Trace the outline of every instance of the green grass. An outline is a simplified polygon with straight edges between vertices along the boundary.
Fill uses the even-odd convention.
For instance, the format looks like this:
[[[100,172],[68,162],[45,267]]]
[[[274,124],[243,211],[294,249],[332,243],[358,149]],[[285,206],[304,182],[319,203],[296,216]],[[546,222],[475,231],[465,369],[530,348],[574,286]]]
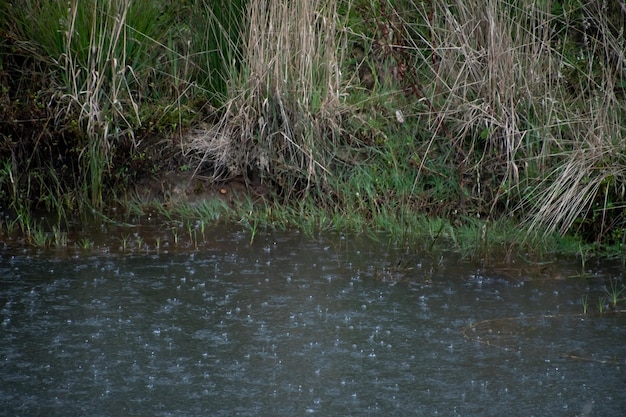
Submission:
[[[623,300],[623,295],[626,290],[626,287],[622,284],[618,285],[617,279],[611,279],[609,282],[609,287],[604,289],[608,299],[611,307],[614,311],[617,307],[619,302]]]
[[[583,309],[583,314],[586,316],[589,308],[589,305],[588,294],[584,294],[581,299],[581,301]]]
[[[33,246],[40,248],[45,248],[49,246],[50,240],[48,235],[46,231],[39,225],[35,225],[27,232],[28,240]]]
[[[119,191],[115,188],[128,184],[145,170],[154,173],[154,165],[158,170],[159,151],[152,153],[145,151],[161,139],[156,136],[186,128],[203,102],[225,97],[225,81],[230,75],[232,60],[236,58],[243,3],[229,2],[224,6],[192,2],[163,3],[145,0],[112,2],[103,0],[91,0],[66,4],[55,0],[35,1],[28,0],[15,7],[3,1],[0,8],[0,31],[5,39],[6,58],[1,69],[10,80],[4,93],[13,101],[4,101],[0,108],[10,120],[23,119],[27,121],[13,123],[5,134],[17,134],[16,146],[2,150],[4,163],[0,177],[1,195],[11,202],[45,206],[65,216],[76,210],[102,209],[105,203]],[[28,167],[23,173],[15,170],[17,165]],[[29,125],[28,119],[43,125]]]
[[[77,243],[80,248],[85,251],[91,250],[94,245],[94,242],[90,239],[86,237],[85,237],[78,241]]]
[[[60,227],[56,226],[52,226],[52,243],[54,247],[59,248],[64,248],[68,246],[68,239],[67,232],[62,231]]]
[[[626,203],[622,184],[626,182],[625,95],[621,9],[610,3],[603,9],[582,0],[521,4],[513,1],[404,2],[353,0],[196,2],[108,1],[64,2],[26,0],[20,8],[0,0],[1,75],[4,80],[0,111],[7,128],[1,133],[6,146],[0,149],[0,199],[11,213],[3,223],[8,235],[18,229],[33,245],[66,245],[63,235],[71,217],[92,218],[92,211],[105,211],[111,201],[123,204],[125,213],[139,215],[149,206],[174,227],[174,243],[198,247],[207,237],[207,226],[220,222],[238,223],[249,230],[251,243],[261,228],[299,229],[310,235],[327,230],[383,236],[429,251],[450,247],[468,257],[483,258],[520,251],[539,257],[559,252],[578,253],[584,274],[586,259],[593,254],[622,256],[626,238]],[[218,199],[190,203],[178,200],[164,182],[161,200],[122,199],[142,179],[159,176],[166,170],[200,174],[211,181],[237,178],[270,188],[264,199],[239,198],[228,204]],[[35,223],[32,214],[38,208],[54,214],[53,231]],[[147,248],[146,241],[131,243]]]
[[[129,248],[130,239],[130,235],[126,234],[125,234],[119,239],[121,244],[120,248],[122,252],[126,252]]]

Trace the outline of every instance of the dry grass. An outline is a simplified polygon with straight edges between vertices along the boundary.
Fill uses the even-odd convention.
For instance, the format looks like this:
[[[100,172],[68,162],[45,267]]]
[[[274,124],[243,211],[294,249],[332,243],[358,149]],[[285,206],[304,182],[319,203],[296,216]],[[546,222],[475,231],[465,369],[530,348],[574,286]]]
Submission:
[[[61,56],[60,63],[65,70],[64,78],[70,80],[65,98],[69,98],[72,106],[78,106],[78,121],[88,138],[88,148],[81,156],[86,162],[86,166],[84,183],[89,185],[90,203],[97,207],[101,206],[103,190],[102,177],[111,160],[110,151],[117,138],[131,134],[134,126],[140,125],[138,106],[129,90],[129,79],[134,78],[133,68],[126,62],[126,25],[127,15],[130,8],[130,0],[120,2],[110,3],[104,9],[91,13],[89,48],[86,62],[81,62],[77,56],[74,37],[79,36],[75,28],[79,12],[78,2],[71,3],[68,13],[68,25],[65,35],[65,53]]]
[[[256,0],[250,2],[247,11],[247,33],[240,73],[234,73],[230,85],[231,98],[222,110],[222,116],[218,123],[195,134],[190,142],[191,150],[202,154],[202,163],[208,162],[214,165],[216,172],[224,176],[245,175],[252,169],[270,178],[284,188],[296,187],[307,191],[328,173],[326,165],[339,128],[341,75],[339,70],[341,50],[337,27],[337,0],[316,0],[304,2],[285,0]],[[296,185],[286,178],[295,178]]]
[[[609,225],[608,218],[616,213],[615,206],[623,207],[626,164],[624,138],[625,102],[615,96],[615,82],[623,82],[624,64],[623,28],[610,27],[602,9],[588,5],[586,9],[567,12],[586,16],[586,31],[582,35],[573,27],[558,25],[556,21],[564,17],[552,14],[550,2],[466,1],[451,2],[438,1],[415,6],[426,26],[420,38],[413,36],[415,50],[430,50],[433,54],[416,53],[417,65],[426,77],[424,93],[432,103],[421,114],[433,136],[427,152],[434,147],[433,142],[440,139],[444,128],[451,132],[449,147],[465,150],[463,163],[469,164],[460,175],[472,178],[476,193],[489,186],[480,185],[485,161],[498,161],[500,182],[491,207],[503,199],[512,199],[532,232],[550,233],[554,231],[565,233],[579,220],[594,210],[601,211],[601,235]],[[581,35],[585,44],[575,57],[569,49]],[[478,153],[482,158],[470,159]],[[580,62],[588,63],[582,69]]]
[[[554,113],[550,111],[553,101],[555,77],[559,63],[559,54],[550,48],[550,14],[536,3],[527,9],[517,9],[506,1],[455,1],[451,6],[448,2],[434,1],[431,9],[422,9],[422,20],[428,23],[429,37],[422,40],[434,54],[421,62],[427,69],[428,85],[426,93],[435,104],[431,112],[425,114],[430,128],[436,132],[440,131],[439,125],[443,120],[452,132],[458,147],[473,150],[484,145],[475,142],[479,139],[485,140],[484,151],[497,154],[506,165],[502,183],[515,184],[519,182],[520,165],[528,154],[524,147],[529,130],[538,129],[555,124]],[[545,149],[550,148],[554,138],[545,136]],[[528,120],[529,113],[533,114],[534,120]]]
[[[590,3],[582,9],[586,19],[582,35],[583,47],[578,59],[586,65],[578,69],[574,60],[564,57],[562,66],[571,70],[576,68],[579,84],[573,86],[574,94],[561,93],[563,111],[558,116],[562,121],[566,133],[559,142],[559,151],[542,156],[554,160],[551,171],[546,175],[540,185],[529,195],[524,203],[530,210],[527,216],[527,222],[531,232],[546,234],[556,231],[564,234],[576,227],[575,234],[585,228],[594,230],[582,233],[586,239],[624,243],[626,224],[624,214],[626,203],[626,144],[624,140],[625,129],[626,101],[616,95],[617,83],[623,85],[626,68],[624,57],[624,28],[626,9],[621,12],[621,27],[612,26],[606,9]],[[558,91],[563,91],[569,86],[559,85]]]
[[[576,119],[569,124],[576,129],[572,131],[571,140],[562,143],[562,153],[549,155],[561,159],[562,163],[556,165],[548,174],[537,189],[528,196],[527,204],[532,204],[528,222],[530,229],[544,233],[555,231],[565,235],[577,221],[595,218],[599,228],[596,238],[604,238],[606,233],[613,233],[610,229],[614,227],[623,228],[624,224],[613,224],[616,219],[621,223],[625,206],[626,188],[626,144],[624,140],[624,127],[623,123],[624,103],[617,99],[610,89],[606,89],[606,95],[594,95],[579,102],[580,110],[574,115]]]
[[[75,163],[77,170],[64,178],[59,179],[57,170],[46,167],[52,183],[61,180],[74,181],[72,191],[80,190],[80,201],[96,207],[102,206],[105,178],[109,175],[115,147],[121,140],[134,142],[134,132],[140,125],[141,89],[146,68],[150,66],[148,50],[153,44],[159,10],[150,0],[130,0],[108,1],[99,0],[59,2],[54,0],[26,1],[18,7],[13,7],[0,11],[2,30],[19,51],[16,55],[24,54],[28,70],[17,70],[11,75],[19,79],[31,70],[46,82],[40,85],[27,83],[17,92],[33,91],[32,96],[40,97],[47,110],[48,123],[63,140],[50,140],[49,146],[59,146],[58,152],[78,155],[78,160],[60,167],[60,171]],[[26,162],[34,170],[41,159],[34,150]],[[37,138],[34,149],[42,149]],[[63,147],[76,145],[76,149],[70,150]],[[51,131],[43,131],[41,137],[48,135]],[[28,140],[21,137],[25,147]],[[41,194],[35,198],[45,199]]]

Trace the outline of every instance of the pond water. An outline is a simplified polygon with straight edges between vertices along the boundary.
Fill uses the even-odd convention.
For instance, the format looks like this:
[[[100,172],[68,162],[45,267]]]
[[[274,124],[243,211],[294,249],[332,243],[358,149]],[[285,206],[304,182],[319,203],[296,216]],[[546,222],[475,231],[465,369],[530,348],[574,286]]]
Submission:
[[[485,271],[450,254],[407,254],[383,242],[329,235],[313,239],[294,233],[258,235],[252,245],[248,233],[223,229],[201,249],[184,253],[109,254],[93,256],[63,256],[41,253],[3,253],[0,266],[0,415],[13,416],[463,416],[626,416],[626,315],[594,312],[609,279],[622,280],[621,267],[592,270],[594,279],[528,280]],[[588,294],[590,314],[583,315],[582,295]],[[563,276],[575,273],[575,265],[562,265]]]

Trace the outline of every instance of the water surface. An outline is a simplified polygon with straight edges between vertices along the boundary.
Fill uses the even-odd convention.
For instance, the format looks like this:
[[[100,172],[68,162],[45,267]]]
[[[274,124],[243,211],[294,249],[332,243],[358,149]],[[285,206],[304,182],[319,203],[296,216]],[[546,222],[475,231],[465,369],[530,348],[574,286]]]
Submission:
[[[448,254],[407,254],[383,242],[328,236],[312,239],[293,233],[259,235],[251,246],[248,234],[227,230],[201,250],[184,253],[111,254],[104,256],[61,256],[50,254],[2,254],[0,269],[0,415],[15,416],[361,416],[626,416],[626,318],[620,314],[582,314],[581,296],[588,292],[591,310],[603,292],[602,279],[527,280],[488,272]],[[622,270],[596,269],[595,276],[622,280]]]

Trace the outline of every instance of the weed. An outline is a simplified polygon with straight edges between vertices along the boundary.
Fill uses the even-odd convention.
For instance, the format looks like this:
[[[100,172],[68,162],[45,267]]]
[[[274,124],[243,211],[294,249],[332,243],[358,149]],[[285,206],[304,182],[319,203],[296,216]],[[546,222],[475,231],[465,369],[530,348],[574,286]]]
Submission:
[[[202,236],[204,237],[205,230],[208,223],[213,223],[218,221],[223,217],[233,213],[227,203],[219,199],[214,199],[210,200],[205,200],[200,203],[187,208],[188,213],[187,217],[199,217],[199,226]]]
[[[16,226],[18,222],[18,219],[13,219],[15,220],[9,220],[5,221],[5,224],[7,232],[7,233],[10,237],[15,231]]]
[[[598,301],[597,302],[597,307],[600,314],[603,314],[606,308],[606,299],[603,297],[599,297]]]
[[[195,242],[195,229],[192,223],[191,222],[187,222],[186,224],[189,240],[191,244],[194,244]]]
[[[94,244],[95,243],[88,238],[86,237],[84,238],[82,238],[78,243],[79,247],[86,251],[86,250],[90,250],[93,246]]]
[[[257,233],[258,227],[258,220],[255,219],[249,227],[250,233],[250,239],[249,244],[252,245],[254,241],[255,237]]]
[[[128,248],[128,245],[130,241],[130,236],[126,234],[127,235],[123,235],[120,239],[121,244],[121,248],[122,252],[126,252]]]
[[[613,310],[617,309],[617,304],[622,300],[622,296],[626,288],[623,284],[619,288],[618,285],[617,279],[610,279],[609,282],[609,286],[607,289],[605,286],[605,293],[607,294],[610,305]]]
[[[206,221],[203,219],[202,218],[199,222],[199,226],[202,239],[205,240],[205,235]]]
[[[175,247],[178,247],[179,241],[179,237],[178,232],[176,228],[173,229],[173,233],[174,243]]]
[[[0,168],[0,185],[2,186],[7,185],[9,190],[9,199],[15,203],[19,201],[17,178],[16,172],[13,161],[9,160],[5,160]]]
[[[44,231],[42,227],[38,225],[34,225],[28,233],[28,239],[30,243],[37,247],[44,248],[48,246],[49,240],[48,234]]]
[[[578,257],[580,258],[581,262],[581,277],[587,276],[586,275],[586,264],[588,259],[590,255],[590,251],[588,247],[587,248],[583,246],[582,242],[578,242]]]
[[[53,242],[54,246],[58,248],[61,247],[66,247],[68,243],[68,241],[67,232],[65,232],[61,231],[60,227],[56,226],[53,226],[52,237],[53,235]]]

